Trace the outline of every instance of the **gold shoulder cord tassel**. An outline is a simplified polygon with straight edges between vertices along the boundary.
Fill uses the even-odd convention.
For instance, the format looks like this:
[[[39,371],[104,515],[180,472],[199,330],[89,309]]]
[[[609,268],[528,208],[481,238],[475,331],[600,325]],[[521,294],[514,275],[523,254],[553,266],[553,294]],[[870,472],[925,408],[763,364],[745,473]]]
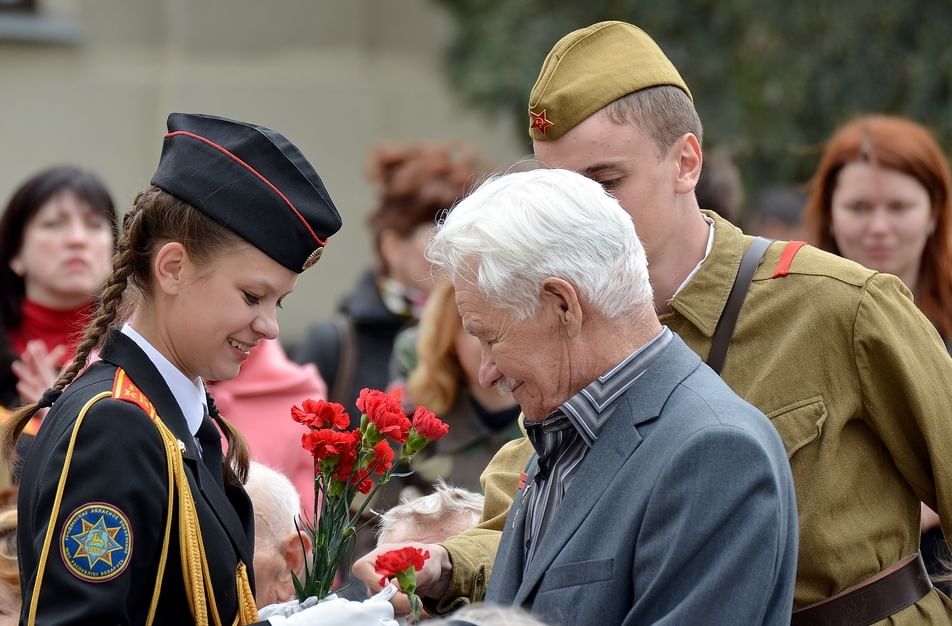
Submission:
[[[236,573],[236,582],[237,586],[240,624],[243,626],[259,621],[258,613],[255,600],[252,592],[246,566],[243,562],[239,562]]]

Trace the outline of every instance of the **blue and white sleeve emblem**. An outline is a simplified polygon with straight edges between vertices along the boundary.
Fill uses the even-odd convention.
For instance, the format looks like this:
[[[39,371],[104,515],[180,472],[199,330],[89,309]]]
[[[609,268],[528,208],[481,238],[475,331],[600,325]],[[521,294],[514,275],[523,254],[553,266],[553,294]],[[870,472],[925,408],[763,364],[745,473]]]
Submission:
[[[79,579],[89,582],[104,582],[114,579],[124,571],[129,562],[132,551],[132,533],[128,519],[120,509],[107,503],[95,502],[82,505],[69,515],[63,529],[61,541],[61,555],[68,570]]]

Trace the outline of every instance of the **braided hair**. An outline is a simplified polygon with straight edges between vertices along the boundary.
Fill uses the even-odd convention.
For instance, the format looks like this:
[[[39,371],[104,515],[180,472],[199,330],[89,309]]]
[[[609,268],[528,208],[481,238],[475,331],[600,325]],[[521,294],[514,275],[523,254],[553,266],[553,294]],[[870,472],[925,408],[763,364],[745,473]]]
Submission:
[[[51,390],[47,391],[39,402],[26,405],[15,411],[3,430],[0,442],[5,457],[15,464],[15,450],[17,439],[28,422],[39,409],[50,405],[86,366],[89,355],[100,346],[109,327],[126,319],[134,306],[150,300],[152,287],[152,263],[155,252],[168,241],[180,241],[195,264],[207,264],[221,251],[233,247],[242,240],[234,233],[172,195],[154,186],[138,194],[131,209],[124,218],[112,272],[101,294],[97,310],[84,332],[72,362],[63,369]],[[210,413],[226,438],[228,451],[224,461],[224,480],[230,484],[243,483],[246,479],[249,460],[248,447],[240,433],[217,412]]]

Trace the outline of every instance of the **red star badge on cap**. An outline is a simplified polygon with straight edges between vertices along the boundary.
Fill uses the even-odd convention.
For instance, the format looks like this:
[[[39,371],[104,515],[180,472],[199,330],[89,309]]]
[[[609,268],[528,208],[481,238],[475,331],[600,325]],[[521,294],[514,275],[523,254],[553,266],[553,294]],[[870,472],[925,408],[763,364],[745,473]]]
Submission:
[[[546,118],[546,110],[542,110],[541,113],[534,113],[530,111],[529,114],[531,119],[530,130],[535,129],[539,130],[544,135],[549,127],[553,126],[555,124]]]

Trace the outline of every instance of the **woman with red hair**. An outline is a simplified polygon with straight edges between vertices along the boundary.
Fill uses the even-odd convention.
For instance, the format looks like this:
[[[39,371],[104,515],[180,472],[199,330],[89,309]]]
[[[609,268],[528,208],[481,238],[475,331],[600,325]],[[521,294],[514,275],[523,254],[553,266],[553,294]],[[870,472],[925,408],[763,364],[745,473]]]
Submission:
[[[952,352],[952,184],[948,161],[928,129],[905,118],[882,115],[865,115],[839,128],[828,141],[819,166],[812,179],[805,216],[808,232],[814,245],[860,263],[869,268],[898,276],[911,291],[920,309],[934,325],[947,347]],[[921,523],[922,534],[921,551],[931,574],[945,573],[940,559],[948,559],[949,555],[936,514],[923,504]],[[943,590],[948,594],[952,588],[946,586]]]
[[[922,126],[905,118],[881,115],[866,115],[840,127],[828,142],[819,166],[810,183],[810,193],[805,214],[809,235],[816,246],[858,262],[869,268],[898,276],[912,292],[919,307],[935,326],[948,346],[952,335],[952,199],[952,178],[947,160],[930,132]]]

